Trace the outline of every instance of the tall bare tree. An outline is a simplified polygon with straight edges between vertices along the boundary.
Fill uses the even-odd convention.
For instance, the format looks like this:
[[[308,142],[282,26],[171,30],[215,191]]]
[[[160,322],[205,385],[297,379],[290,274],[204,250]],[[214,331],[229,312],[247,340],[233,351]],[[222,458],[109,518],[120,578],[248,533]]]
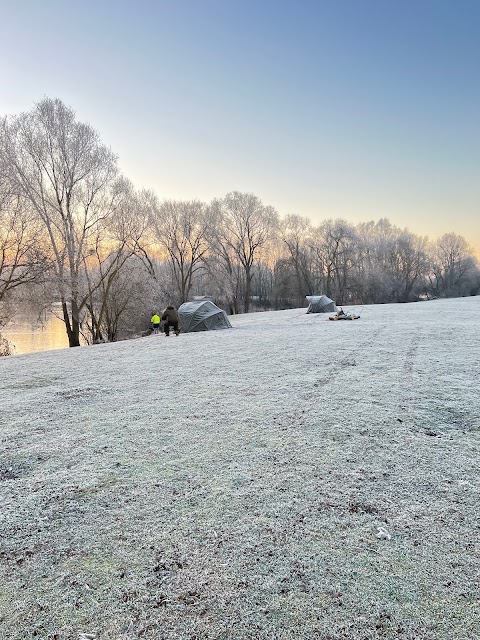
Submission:
[[[44,98],[32,111],[15,117],[5,117],[0,124],[0,158],[8,169],[8,176],[16,191],[27,200],[44,225],[54,257],[54,272],[70,346],[78,346],[80,342],[80,313],[87,299],[81,287],[87,257],[103,223],[115,209],[118,190],[113,188],[117,174],[116,158],[109,148],[101,144],[97,133],[90,125],[76,121],[75,112],[57,99]]]
[[[394,284],[392,291],[393,300],[396,302],[407,302],[412,300],[414,287],[425,279],[429,271],[430,263],[427,252],[427,238],[414,235],[406,229],[398,232],[391,250],[389,264],[389,268]]]
[[[250,307],[252,283],[255,262],[258,255],[278,228],[279,218],[277,213],[273,207],[264,205],[258,197],[249,193],[231,192],[222,199],[212,202],[212,209],[215,213],[215,229],[213,243],[215,250],[228,274],[233,276],[237,265],[241,265],[244,279],[244,312],[248,312]]]
[[[189,201],[173,201],[169,200],[162,203],[153,213],[152,218],[156,239],[164,253],[170,267],[172,276],[176,286],[180,303],[187,301],[194,282],[194,277],[197,272],[205,268],[205,259],[209,248],[208,239],[210,235],[211,221],[209,210],[205,204],[197,200]]]
[[[339,219],[334,220],[328,219],[313,231],[313,248],[316,254],[317,269],[322,276],[326,295],[344,304],[348,302],[348,295],[354,263],[357,240],[355,228],[345,220]]]
[[[315,293],[314,286],[312,268],[312,253],[310,248],[312,227],[308,218],[292,214],[287,216],[282,220],[281,227],[281,238],[288,252],[288,260],[294,270],[297,287],[297,299],[303,301],[305,296]]]

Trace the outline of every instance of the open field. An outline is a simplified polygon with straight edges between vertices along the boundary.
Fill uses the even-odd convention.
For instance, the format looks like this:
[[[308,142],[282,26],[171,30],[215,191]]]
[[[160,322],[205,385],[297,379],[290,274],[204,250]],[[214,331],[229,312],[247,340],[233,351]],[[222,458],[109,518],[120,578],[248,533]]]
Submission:
[[[474,640],[480,637],[480,297],[397,305],[364,306],[357,322],[328,322],[328,315],[306,315],[304,309],[233,317],[233,330],[165,337],[155,336],[121,343],[0,358],[0,639],[71,640],[85,632],[100,640],[294,640]]]

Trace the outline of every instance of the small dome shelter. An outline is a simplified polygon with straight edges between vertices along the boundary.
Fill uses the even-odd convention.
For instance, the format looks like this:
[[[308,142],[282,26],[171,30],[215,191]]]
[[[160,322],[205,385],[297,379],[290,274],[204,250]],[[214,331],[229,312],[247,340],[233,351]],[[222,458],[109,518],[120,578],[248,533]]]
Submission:
[[[326,313],[338,311],[334,301],[329,298],[325,295],[321,295],[319,296],[306,296],[306,299],[309,303],[307,313]]]
[[[183,303],[178,309],[178,313],[181,325],[182,332],[204,331],[231,328],[232,327],[225,312],[214,304],[211,300],[204,299]]]

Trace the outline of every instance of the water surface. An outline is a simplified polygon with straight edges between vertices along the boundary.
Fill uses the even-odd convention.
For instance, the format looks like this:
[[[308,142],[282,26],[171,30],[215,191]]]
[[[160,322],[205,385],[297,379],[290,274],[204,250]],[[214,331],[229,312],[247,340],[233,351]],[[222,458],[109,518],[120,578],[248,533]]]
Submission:
[[[8,339],[14,347],[14,355],[57,349],[68,348],[68,340],[64,322],[57,317],[53,313],[49,312],[44,316],[44,321],[40,324],[33,324],[20,317],[14,319],[14,321],[1,331],[2,336]]]

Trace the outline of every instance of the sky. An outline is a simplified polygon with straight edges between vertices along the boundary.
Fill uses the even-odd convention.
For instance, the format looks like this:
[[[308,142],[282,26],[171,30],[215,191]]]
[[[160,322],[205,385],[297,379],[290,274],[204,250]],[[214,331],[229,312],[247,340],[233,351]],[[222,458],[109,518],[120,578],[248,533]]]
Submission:
[[[397,226],[434,239],[450,231],[464,236],[480,256],[480,6],[479,0],[95,0],[0,0],[0,116],[29,110],[44,96],[59,98],[74,109],[79,120],[89,122],[119,157],[120,168],[139,187],[150,188],[163,198],[212,200],[234,190],[254,193],[283,216],[292,213],[308,217],[315,225],[328,218],[343,218],[355,224],[385,217]]]

